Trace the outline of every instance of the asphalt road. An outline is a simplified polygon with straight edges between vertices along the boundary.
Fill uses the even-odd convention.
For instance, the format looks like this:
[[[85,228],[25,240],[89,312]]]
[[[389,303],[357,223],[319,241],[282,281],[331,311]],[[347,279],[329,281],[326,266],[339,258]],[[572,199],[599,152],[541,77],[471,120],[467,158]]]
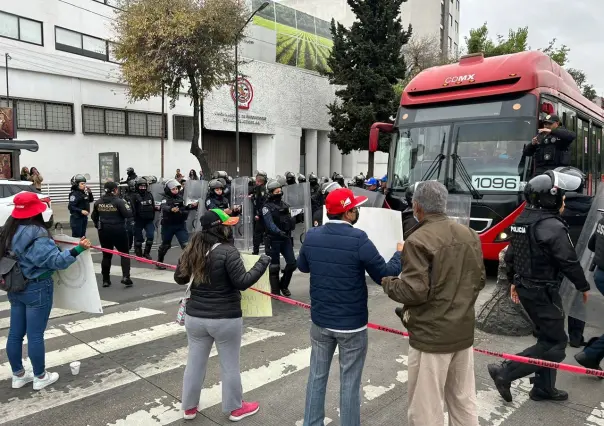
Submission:
[[[0,423],[10,425],[80,426],[114,425],[139,426],[184,424],[179,402],[187,350],[185,329],[174,323],[182,288],[173,283],[170,271],[157,271],[148,265],[133,263],[134,287],[125,289],[120,283],[119,260],[114,259],[112,287],[98,289],[106,306],[103,315],[62,312],[54,310],[46,333],[47,369],[61,373],[61,379],[51,387],[35,393],[30,386],[17,390],[10,389],[10,371],[4,349],[0,353],[0,378],[4,391],[0,397]],[[261,408],[258,414],[242,421],[241,425],[280,426],[302,424],[310,352],[308,311],[273,300],[273,318],[246,318],[241,359],[242,380],[246,399],[260,401]],[[570,392],[570,400],[564,403],[534,402],[528,399],[529,380],[523,380],[515,384],[513,404],[505,404],[493,387],[485,366],[495,359],[476,354],[475,367],[481,426],[570,425],[604,425],[604,381],[565,373],[559,373],[558,387]],[[369,330],[370,343],[362,384],[362,424],[370,426],[406,425],[407,397],[407,341],[395,335]],[[200,400],[201,413],[195,420],[185,422],[192,425],[225,425],[231,423],[221,411],[221,391],[218,359],[213,351]],[[396,304],[388,299],[376,284],[368,282],[370,321],[401,329],[400,321],[393,313]],[[476,346],[515,353],[532,344],[533,337],[509,338],[476,332]],[[332,366],[326,402],[326,424],[339,425],[339,368],[336,356]],[[309,303],[308,276],[296,272],[291,287],[294,299]],[[8,330],[9,307],[0,302],[0,339],[3,347]],[[80,375],[72,376],[68,364],[76,359],[82,362]],[[476,305],[485,302],[494,286],[491,279]],[[180,253],[179,247],[168,252],[166,263],[175,263]],[[575,364],[572,355],[578,350],[568,348],[566,362]],[[586,337],[603,333],[588,327]],[[96,264],[100,261],[100,254],[92,254]],[[97,243],[94,229],[88,236]]]

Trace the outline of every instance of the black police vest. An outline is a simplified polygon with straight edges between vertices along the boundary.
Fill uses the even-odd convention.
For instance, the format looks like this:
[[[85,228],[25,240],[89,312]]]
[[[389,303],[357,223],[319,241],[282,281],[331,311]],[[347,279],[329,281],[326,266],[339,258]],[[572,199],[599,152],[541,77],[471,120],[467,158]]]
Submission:
[[[550,134],[542,138],[536,152],[535,159],[535,163],[536,167],[550,167],[569,166],[571,162],[571,154],[570,150],[563,151],[556,147],[557,137]]]
[[[253,202],[254,208],[257,213],[261,212],[262,208],[266,202],[267,197],[266,196],[266,190],[265,186],[256,186],[253,191]]]
[[[182,195],[180,193],[176,195],[170,193],[169,196],[167,193],[164,199],[164,203],[170,208],[178,207],[180,211],[175,213],[171,211],[163,211],[162,220],[162,225],[180,225],[187,221],[188,216],[188,212],[186,209]]]
[[[274,202],[270,201],[264,205],[270,210],[272,217],[273,221],[278,228],[285,233],[289,233],[294,230],[295,226],[295,219],[291,215],[290,206],[286,203],[282,201],[278,204]]]
[[[125,228],[125,218],[120,211],[118,203],[125,202],[118,197],[105,195],[98,200],[96,204],[96,209],[99,217],[100,229],[117,228]]]
[[[559,268],[554,264],[553,260],[537,243],[535,236],[535,227],[540,223],[546,220],[554,220],[563,221],[557,214],[545,211],[541,212],[531,211],[530,214],[525,209],[511,227],[511,247],[513,251],[514,259],[514,271],[523,279],[529,281],[533,284],[544,284],[559,283]]]
[[[209,200],[211,200],[215,207],[212,208],[222,209],[221,210],[227,209],[230,207],[228,198],[225,195],[219,196],[214,193],[209,195]],[[210,206],[212,204],[208,204],[206,200],[206,206]]]
[[[133,201],[136,205],[136,210],[137,218],[143,220],[153,220],[155,217],[155,209],[153,197],[150,193],[146,192],[143,194],[138,193],[133,197]]]
[[[595,246],[595,255],[593,261],[599,269],[604,270],[604,218],[601,218],[596,227],[596,231],[595,233],[596,237]]]

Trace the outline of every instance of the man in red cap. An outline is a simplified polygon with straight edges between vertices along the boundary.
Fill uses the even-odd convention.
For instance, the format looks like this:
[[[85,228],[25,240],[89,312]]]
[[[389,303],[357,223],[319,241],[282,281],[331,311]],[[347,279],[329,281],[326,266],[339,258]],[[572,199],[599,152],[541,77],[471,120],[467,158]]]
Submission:
[[[365,232],[354,227],[359,218],[359,207],[367,201],[367,197],[356,196],[347,187],[331,191],[325,201],[329,221],[322,226],[311,229],[307,233],[297,261],[298,269],[304,273],[310,273],[311,314],[312,324],[310,333],[312,346],[309,380],[307,389],[304,426],[322,426],[325,415],[325,395],[330,366],[335,349],[339,348],[341,374],[340,393],[340,410],[341,424],[349,426],[360,426],[360,381],[367,352],[368,296],[365,271],[378,285],[384,277],[400,274],[401,270],[401,252],[404,244],[399,243],[396,251],[387,264]]]

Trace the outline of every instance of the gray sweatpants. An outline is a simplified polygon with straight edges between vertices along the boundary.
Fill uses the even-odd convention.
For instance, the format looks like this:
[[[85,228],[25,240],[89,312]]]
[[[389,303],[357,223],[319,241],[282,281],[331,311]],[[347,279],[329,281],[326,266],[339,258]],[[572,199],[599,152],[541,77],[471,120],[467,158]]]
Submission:
[[[183,380],[182,405],[182,411],[197,407],[200,402],[200,394],[206,373],[208,360],[213,344],[216,343],[221,370],[222,392],[222,404],[223,412],[229,413],[242,407],[243,393],[240,371],[240,352],[242,336],[242,328],[243,322],[242,318],[224,319],[208,319],[193,317],[186,315],[185,324],[188,340],[188,357]]]

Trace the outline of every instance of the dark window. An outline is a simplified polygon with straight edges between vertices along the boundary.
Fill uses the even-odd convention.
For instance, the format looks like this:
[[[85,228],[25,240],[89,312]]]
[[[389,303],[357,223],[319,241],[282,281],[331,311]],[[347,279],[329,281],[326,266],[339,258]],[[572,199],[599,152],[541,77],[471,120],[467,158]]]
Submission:
[[[173,118],[173,140],[182,140],[191,141],[193,137],[193,133],[194,117],[174,115]]]
[[[117,62],[114,53],[115,46],[112,42],[96,37],[59,27],[55,26],[55,46],[56,50],[62,51],[105,61],[110,62]]]
[[[73,104],[60,103],[44,101],[12,98],[8,104],[5,98],[0,98],[0,106],[8,106],[16,109],[16,117],[17,129],[26,130],[35,130],[65,132],[74,132],[73,125],[74,120],[73,109]]]
[[[92,0],[95,1],[98,3],[104,4],[111,7],[119,9],[119,1],[121,0]]]
[[[83,133],[88,134],[103,134],[108,135],[161,138],[161,114],[137,111],[124,110],[90,106],[82,106]],[[166,124],[164,133],[167,138],[167,123],[166,116],[164,113],[164,121]]]
[[[42,22],[37,21],[25,18],[5,12],[0,11],[0,37],[3,37],[37,45],[43,45],[43,26]]]

